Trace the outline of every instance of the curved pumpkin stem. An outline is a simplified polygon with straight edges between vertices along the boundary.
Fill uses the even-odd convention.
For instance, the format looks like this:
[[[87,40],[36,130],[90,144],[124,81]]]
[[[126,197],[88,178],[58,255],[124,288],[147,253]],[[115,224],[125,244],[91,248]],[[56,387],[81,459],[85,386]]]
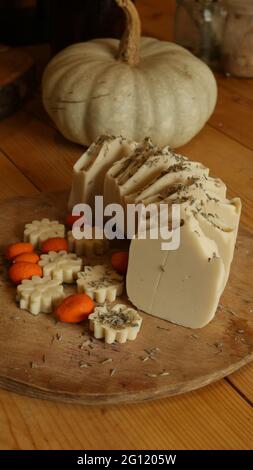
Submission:
[[[124,11],[126,18],[126,24],[125,31],[120,42],[118,54],[118,59],[132,66],[137,66],[140,60],[139,50],[140,46],[141,30],[141,24],[138,12],[135,6],[131,0],[116,0],[116,2]]]

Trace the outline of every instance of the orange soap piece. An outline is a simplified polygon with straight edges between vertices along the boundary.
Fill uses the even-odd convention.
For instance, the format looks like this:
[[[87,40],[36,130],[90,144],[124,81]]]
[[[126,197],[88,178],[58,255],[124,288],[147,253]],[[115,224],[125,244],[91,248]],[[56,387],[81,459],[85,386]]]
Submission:
[[[90,313],[92,313],[94,309],[94,303],[92,299],[88,295],[84,294],[76,294],[68,297],[63,300],[60,305],[56,308],[55,313],[57,318],[61,321],[69,323],[79,323],[86,319]]]
[[[62,251],[68,251],[68,246],[67,241],[65,238],[55,237],[56,238],[51,238],[44,241],[41,245],[41,249],[42,253],[48,253],[51,251],[57,252]]]
[[[70,227],[71,228],[72,228],[73,224],[82,217],[82,215],[78,216],[75,216],[70,213],[71,214],[67,214],[65,221],[66,225]]]
[[[17,242],[19,243],[15,243],[8,246],[5,251],[5,255],[6,259],[11,260],[12,260],[21,254],[34,252],[33,251],[33,246],[31,243]]]
[[[128,265],[128,260],[129,256],[128,252],[117,252],[113,254],[111,258],[111,263],[113,267],[118,273],[123,275],[127,273]]]
[[[34,276],[37,276],[42,277],[43,274],[42,269],[38,264],[26,262],[17,262],[19,263],[14,263],[9,269],[9,277],[14,284],[18,284],[24,280],[26,279],[30,279]]]
[[[15,263],[25,262],[34,263],[34,264],[38,263],[39,259],[40,259],[39,255],[33,252],[29,253],[24,253],[20,255],[19,255],[12,261]]]

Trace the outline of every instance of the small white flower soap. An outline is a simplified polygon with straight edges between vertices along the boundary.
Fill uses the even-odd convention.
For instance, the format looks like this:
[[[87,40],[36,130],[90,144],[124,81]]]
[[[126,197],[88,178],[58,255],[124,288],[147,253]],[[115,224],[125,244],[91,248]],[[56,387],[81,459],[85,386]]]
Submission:
[[[41,255],[39,263],[43,270],[43,275],[48,276],[52,279],[56,280],[63,283],[73,284],[77,278],[77,274],[81,271],[83,262],[81,258],[78,258],[76,254],[70,253],[65,252],[67,251],[62,251],[58,252],[50,252],[46,254]]]
[[[92,238],[83,238],[79,240],[75,238],[70,230],[67,235],[68,247],[70,252],[75,252],[79,256],[84,256],[103,255],[108,251],[109,247],[109,242],[106,238],[102,238],[103,233],[100,238],[95,238],[96,235],[95,230],[98,234],[98,228],[92,227]]]
[[[49,277],[45,277],[41,278],[34,275],[31,280],[23,280],[21,284],[17,286],[17,290],[16,299],[19,303],[21,309],[26,310],[35,315],[42,313],[52,313],[54,306],[64,298],[64,290],[62,285],[60,285],[60,281],[53,280]]]
[[[102,304],[106,301],[111,302],[115,301],[116,297],[122,294],[123,289],[124,285],[123,276],[117,273],[113,268],[108,265],[97,265],[95,266],[85,266],[84,271],[78,273],[77,287],[78,293],[85,293],[88,295],[98,303]]]
[[[46,218],[41,220],[34,220],[33,222],[25,224],[24,237],[24,242],[28,242],[32,244],[35,248],[40,247],[42,242],[50,238],[58,237],[63,238],[65,237],[65,226],[62,224],[55,220],[51,221]]]
[[[105,338],[106,344],[111,344],[116,341],[120,343],[124,343],[128,340],[135,340],[140,329],[142,321],[141,317],[137,311],[123,304],[118,304],[111,307],[106,305],[95,308],[94,313],[89,315],[89,329],[94,332],[95,338],[100,339]]]

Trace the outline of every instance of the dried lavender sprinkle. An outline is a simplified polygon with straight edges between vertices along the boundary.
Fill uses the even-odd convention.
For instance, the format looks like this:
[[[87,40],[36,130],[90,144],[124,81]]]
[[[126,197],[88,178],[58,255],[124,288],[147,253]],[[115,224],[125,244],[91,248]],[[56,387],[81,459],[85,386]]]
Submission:
[[[147,355],[146,357],[143,357],[139,358],[143,361],[141,362],[145,362],[149,360],[150,359]]]
[[[113,359],[112,358],[108,358],[104,360],[101,362],[102,365],[113,362]]]
[[[92,367],[91,364],[86,363],[82,362],[80,364],[79,362],[79,367],[82,368],[87,368]]]

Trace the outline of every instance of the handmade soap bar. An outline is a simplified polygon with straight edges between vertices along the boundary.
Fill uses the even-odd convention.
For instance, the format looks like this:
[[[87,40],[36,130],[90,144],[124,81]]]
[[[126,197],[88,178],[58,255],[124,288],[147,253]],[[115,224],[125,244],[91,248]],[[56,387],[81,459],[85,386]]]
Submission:
[[[170,224],[171,209],[173,204],[180,204],[181,226],[181,241],[178,249],[173,251],[162,251],[161,247],[164,241],[160,235],[157,240],[134,238],[130,244],[129,262],[127,276],[127,293],[130,300],[137,308],[153,315],[181,325],[196,328],[203,327],[213,318],[220,298],[228,279],[238,231],[241,211],[241,201],[237,198],[230,200],[226,197],[227,187],[220,179],[211,177],[208,169],[202,163],[191,161],[185,157],[176,153],[168,147],[158,149],[148,137],[120,159],[115,159],[103,175],[103,187],[99,187],[104,196],[104,204],[117,203],[123,207],[125,221],[128,225],[127,204],[142,204],[147,207],[151,203],[157,210],[162,204],[167,206],[169,215],[167,224]],[[150,217],[147,222],[147,230],[151,228],[152,221]],[[124,233],[128,227],[125,222]]]
[[[118,274],[111,266],[105,265],[96,265],[94,266],[85,266],[83,272],[78,273],[77,287],[78,293],[85,293],[97,302],[101,304],[106,301],[111,302],[115,301],[116,297],[122,294],[124,283],[123,276]]]
[[[177,154],[167,147],[159,150],[148,141],[128,158],[126,158],[118,162],[109,170],[105,176],[104,191],[104,204],[115,203],[121,204],[125,207],[127,203],[138,203],[151,196],[155,195],[159,195],[161,191],[179,182],[186,182],[198,177],[203,176],[208,177],[209,169],[197,162],[190,162],[187,158]],[[149,150],[145,149],[149,142]],[[140,154],[140,148],[142,148],[142,152]]]
[[[65,238],[65,226],[57,221],[51,221],[47,218],[40,220],[35,220],[31,223],[27,223],[25,226],[24,235],[24,242],[30,242],[36,248],[40,247],[41,243],[45,240],[51,238],[58,237]]]
[[[70,284],[74,283],[77,278],[77,274],[81,271],[83,263],[82,259],[77,257],[77,255],[73,253],[68,253],[65,251],[58,252],[50,252],[46,254],[41,255],[39,264],[43,269],[43,275],[51,277],[52,279],[60,281],[62,283],[66,283]]]
[[[127,295],[135,307],[155,316],[183,326],[194,328],[200,328],[204,326],[212,319],[215,314],[224,284],[225,271],[223,261],[219,253],[217,244],[204,235],[193,215],[184,216],[184,224],[181,228],[181,241],[179,250],[167,251],[161,251],[162,239],[154,240],[132,240],[130,248],[127,278]]]
[[[19,303],[21,309],[27,310],[31,313],[35,315],[39,314],[40,312],[45,313],[51,313],[57,303],[64,299],[64,291],[63,287],[58,280],[53,280],[49,277],[44,277],[42,278],[35,276],[30,280],[24,280],[17,288],[17,293],[16,298]]]
[[[127,140],[121,137],[102,136],[86,151],[76,163],[73,168],[73,173],[72,186],[68,206],[71,211],[75,204],[83,203],[87,203],[93,208],[96,195],[103,195],[104,177],[106,172],[114,162],[131,153],[137,144],[128,142]]]
[[[90,328],[94,333],[95,338],[100,339],[105,338],[106,343],[110,344],[116,341],[120,343],[124,343],[128,340],[135,340],[140,329],[142,321],[142,319],[136,310],[130,308],[123,304],[118,304],[111,307],[107,305],[95,308],[95,311],[89,317],[89,322]]]

